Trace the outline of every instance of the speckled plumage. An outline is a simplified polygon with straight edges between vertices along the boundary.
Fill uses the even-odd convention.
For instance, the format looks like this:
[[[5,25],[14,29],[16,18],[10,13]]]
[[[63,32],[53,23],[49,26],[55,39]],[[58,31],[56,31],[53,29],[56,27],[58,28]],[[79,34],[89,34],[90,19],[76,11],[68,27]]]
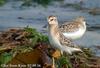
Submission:
[[[61,27],[59,27],[61,32],[74,32],[78,30],[79,30],[79,28],[83,27],[84,29],[84,26],[82,22],[84,21],[84,17],[79,17],[74,20],[75,21],[66,22],[63,24],[59,26]]]
[[[86,22],[84,21],[84,17],[80,17],[76,18],[74,21],[68,22],[63,23],[65,24],[60,25],[59,30],[60,28],[60,30],[64,35],[66,37],[72,39],[77,39],[83,36],[86,30]]]
[[[52,46],[53,47],[54,47],[61,50],[62,51],[64,51],[71,54],[73,51],[81,51],[80,47],[79,49],[78,47],[79,46],[77,46],[69,39],[64,36],[60,31],[58,27],[58,22],[55,16],[49,16],[48,19],[48,27],[49,25],[48,30],[49,28],[48,32],[49,30],[48,34],[50,43]]]

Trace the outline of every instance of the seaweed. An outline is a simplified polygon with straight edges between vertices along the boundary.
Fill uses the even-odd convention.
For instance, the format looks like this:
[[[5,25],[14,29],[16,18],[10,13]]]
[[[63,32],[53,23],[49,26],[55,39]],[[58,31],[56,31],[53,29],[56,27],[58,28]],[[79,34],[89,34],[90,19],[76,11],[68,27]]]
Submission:
[[[6,31],[2,32],[1,31],[0,38],[0,65],[5,64],[16,64],[14,65],[21,64],[26,64],[24,65],[31,64],[41,64],[39,65],[45,68],[49,68],[47,67],[53,68],[53,66],[57,68],[91,68],[91,67],[95,68],[99,68],[100,66],[100,57],[96,57],[94,53],[89,48],[81,47],[81,48],[83,52],[81,53],[73,53],[73,55],[71,55],[64,53],[65,54],[61,55],[60,51],[51,47],[49,43],[48,38],[47,36],[42,34],[43,33],[39,33],[36,29],[28,27],[26,27],[22,29],[10,29]],[[54,58],[54,63],[52,62],[53,60],[52,58]]]

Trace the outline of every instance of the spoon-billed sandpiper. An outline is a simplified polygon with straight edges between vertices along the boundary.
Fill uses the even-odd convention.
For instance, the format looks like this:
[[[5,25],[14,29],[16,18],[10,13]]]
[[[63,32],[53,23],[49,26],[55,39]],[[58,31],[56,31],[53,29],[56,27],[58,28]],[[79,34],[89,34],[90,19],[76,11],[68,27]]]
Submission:
[[[81,49],[79,48],[70,39],[67,38],[60,32],[59,28],[58,28],[59,26],[58,26],[58,21],[57,21],[57,18],[55,16],[50,16],[48,17],[48,36],[49,36],[49,40],[52,47],[56,48],[62,51],[70,54],[72,54],[72,52],[75,52],[75,51],[81,51]],[[76,47],[75,46],[76,46]]]
[[[83,36],[86,30],[86,23],[84,19],[85,18],[81,16],[77,18],[73,21],[69,22],[67,22],[63,24],[59,27],[61,32],[62,32],[65,37],[75,40],[73,39],[77,39]]]

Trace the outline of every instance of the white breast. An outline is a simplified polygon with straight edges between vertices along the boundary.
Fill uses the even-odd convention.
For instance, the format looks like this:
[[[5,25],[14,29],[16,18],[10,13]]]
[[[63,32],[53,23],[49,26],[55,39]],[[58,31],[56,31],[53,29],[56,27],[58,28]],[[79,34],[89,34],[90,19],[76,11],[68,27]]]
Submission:
[[[63,48],[62,47],[59,41],[59,40],[54,34],[50,33],[48,35],[49,37],[49,41],[52,47],[59,49]]]
[[[77,39],[81,37],[82,35],[83,37],[84,32],[85,34],[86,29],[81,29],[83,28],[79,29],[78,31],[69,33],[63,33],[64,36],[71,39]]]

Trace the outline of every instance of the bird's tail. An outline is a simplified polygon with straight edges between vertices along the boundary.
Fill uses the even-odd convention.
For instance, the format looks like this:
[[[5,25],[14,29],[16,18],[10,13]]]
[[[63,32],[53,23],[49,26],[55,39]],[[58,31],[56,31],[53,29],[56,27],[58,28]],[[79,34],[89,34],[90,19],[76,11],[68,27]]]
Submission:
[[[81,52],[83,51],[79,48],[75,48],[66,46],[62,46],[61,49],[61,50],[70,54],[72,54],[72,52]]]

